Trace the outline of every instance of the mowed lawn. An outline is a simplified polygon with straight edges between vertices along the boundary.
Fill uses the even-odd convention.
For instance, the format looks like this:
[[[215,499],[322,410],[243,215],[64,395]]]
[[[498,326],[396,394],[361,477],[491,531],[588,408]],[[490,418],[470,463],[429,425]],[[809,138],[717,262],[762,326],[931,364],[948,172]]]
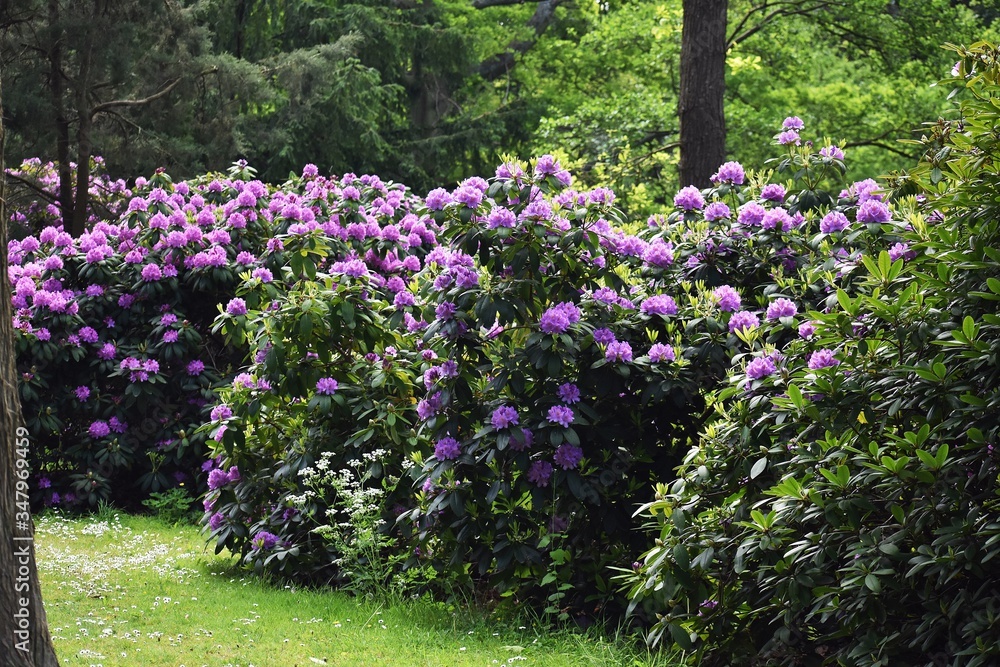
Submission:
[[[487,666],[494,665],[666,667],[674,663],[665,655],[652,654],[634,644],[609,638],[594,630],[583,633],[549,630],[539,623],[523,622],[503,623],[476,613],[420,601],[388,605],[361,602],[345,594],[271,585],[236,569],[231,558],[214,555],[195,527],[169,527],[155,519],[106,512],[95,517],[67,518],[58,514],[45,514],[37,520],[36,548],[48,618],[61,666],[146,667],[310,667],[314,665],[363,666]]]

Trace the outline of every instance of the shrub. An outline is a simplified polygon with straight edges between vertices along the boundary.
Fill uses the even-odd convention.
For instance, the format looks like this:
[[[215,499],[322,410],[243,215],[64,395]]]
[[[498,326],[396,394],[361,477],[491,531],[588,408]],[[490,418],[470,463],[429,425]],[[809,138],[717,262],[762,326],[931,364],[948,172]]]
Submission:
[[[997,177],[986,157],[1000,153],[995,131],[1000,53],[995,46],[984,44],[958,51],[961,59],[949,84],[970,90],[956,121],[939,121],[924,139],[927,156],[898,186],[892,221],[880,225],[902,239],[884,250],[863,252],[855,280],[842,285],[807,316],[816,329],[772,347],[759,334],[719,398],[719,419],[707,427],[700,445],[689,452],[677,481],[659,486],[657,498],[643,508],[657,527],[657,540],[630,578],[634,600],[659,614],[651,638],[667,637],[688,649],[695,645],[702,664],[726,664],[985,665],[997,660],[995,580],[990,568],[1000,549],[1000,525],[995,521],[998,471],[994,445],[998,436],[998,324],[995,302],[999,299]],[[812,266],[802,275],[805,284],[823,279],[823,267]]]
[[[215,396],[215,387],[243,357],[242,351],[227,347],[209,331],[218,303],[229,299],[240,273],[264,262],[260,255],[272,231],[268,189],[238,166],[229,177],[209,175],[190,183],[173,183],[163,172],[137,182],[135,189],[109,188],[110,196],[96,207],[110,212],[110,219],[92,219],[92,228],[75,240],[61,229],[56,207],[13,214],[32,232],[9,245],[22,407],[33,441],[32,466],[38,475],[36,499],[52,505],[95,507],[100,499],[135,504],[150,493],[180,484],[199,488],[198,470],[205,456],[204,436],[196,432]],[[52,166],[34,165],[33,172],[43,187],[53,183]]]

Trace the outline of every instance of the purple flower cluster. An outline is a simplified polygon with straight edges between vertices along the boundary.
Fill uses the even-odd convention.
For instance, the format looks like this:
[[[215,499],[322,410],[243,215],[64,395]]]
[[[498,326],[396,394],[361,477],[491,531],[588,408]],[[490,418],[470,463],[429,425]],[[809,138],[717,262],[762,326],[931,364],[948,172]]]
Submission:
[[[812,353],[808,362],[808,368],[812,370],[817,370],[838,365],[840,361],[834,357],[834,351],[829,349],[821,349]]]
[[[738,330],[750,330],[759,326],[759,318],[753,312],[747,311],[738,311],[733,314],[729,320],[728,327],[730,332],[735,332]]]
[[[674,203],[677,207],[686,211],[699,210],[705,206],[705,201],[703,196],[699,189],[693,186],[688,186],[681,189],[674,197]]]
[[[569,427],[574,418],[574,414],[572,409],[564,405],[557,405],[551,407],[548,412],[547,418],[550,423],[562,425],[565,429]]]
[[[675,315],[678,309],[677,305],[673,298],[667,295],[654,295],[642,302],[640,310],[644,313],[652,315],[654,314],[661,315]]]
[[[797,313],[797,308],[794,302],[785,298],[778,298],[769,304],[766,313],[767,320],[774,320],[786,317],[794,317]]]
[[[505,429],[518,424],[519,420],[517,410],[513,407],[504,405],[499,407],[493,411],[491,418],[491,423],[494,428],[498,430]]]
[[[741,306],[741,298],[739,294],[735,289],[728,285],[723,285],[713,290],[713,295],[721,312],[734,312],[739,310]]]
[[[652,363],[659,363],[665,361],[675,361],[675,353],[673,347],[659,343],[654,343],[650,348],[648,355]]]
[[[339,385],[336,379],[328,377],[318,379],[316,386],[316,393],[322,395],[332,395],[336,393]]]
[[[550,308],[544,312],[540,319],[539,326],[542,332],[550,334],[561,334],[568,330],[569,326],[579,321],[581,316],[579,308],[574,304],[570,302],[562,302]]]
[[[749,362],[746,367],[746,374],[748,378],[756,380],[761,379],[776,372],[776,367],[774,361],[769,357],[758,357]]]
[[[461,445],[455,438],[449,436],[439,439],[435,445],[434,454],[438,460],[452,460],[458,457],[461,453]]]

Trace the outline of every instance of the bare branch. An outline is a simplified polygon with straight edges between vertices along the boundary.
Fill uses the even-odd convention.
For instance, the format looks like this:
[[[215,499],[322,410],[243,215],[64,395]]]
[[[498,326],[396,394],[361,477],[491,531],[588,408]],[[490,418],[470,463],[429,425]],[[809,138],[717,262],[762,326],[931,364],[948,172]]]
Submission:
[[[844,3],[831,0],[787,0],[772,2],[766,0],[761,4],[755,6],[746,13],[733,29],[727,40],[727,48],[732,48],[755,34],[781,17],[811,14],[823,9],[835,6],[842,6]],[[746,27],[750,19],[756,14],[766,12],[772,9],[751,27]]]
[[[23,177],[8,170],[5,175],[11,179],[18,182],[32,191],[40,197],[46,200],[50,203],[57,203],[57,198],[32,180]]]
[[[905,158],[914,158],[913,153],[909,153],[902,149],[898,148],[891,144],[875,139],[870,139],[866,140],[861,140],[853,142],[848,142],[843,146],[846,148],[869,146],[880,148]],[[885,134],[881,136],[887,136]]]
[[[92,119],[101,113],[113,108],[145,105],[150,103],[167,95],[182,81],[182,77],[178,77],[159,91],[145,98],[134,100],[116,100],[103,103],[97,105],[91,109],[90,116]]]
[[[525,53],[533,47],[539,37],[544,33],[554,20],[556,9],[564,0],[530,0],[539,2],[536,10],[526,25],[533,28],[535,32],[535,39],[520,41],[515,40],[508,44],[506,51],[494,55],[481,62],[477,71],[484,78],[492,81],[507,73],[512,69],[517,55]]]
[[[481,9],[496,6],[505,6],[523,4],[526,2],[541,2],[545,0],[473,0],[472,6],[477,9]]]

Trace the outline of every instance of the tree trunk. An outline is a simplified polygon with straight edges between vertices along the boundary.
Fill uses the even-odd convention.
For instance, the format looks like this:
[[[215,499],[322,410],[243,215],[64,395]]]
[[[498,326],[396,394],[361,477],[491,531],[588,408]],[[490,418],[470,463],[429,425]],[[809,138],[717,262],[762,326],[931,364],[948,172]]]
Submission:
[[[726,137],[724,107],[727,14],[728,0],[683,0],[683,18],[679,97],[680,157],[679,174],[681,186],[709,187],[711,176],[726,159],[725,142]]]
[[[2,94],[0,94],[0,663],[5,667],[59,667],[49,632],[37,573],[33,540],[34,528],[28,506],[27,480],[28,472],[24,450],[30,445],[26,429],[22,426],[13,343],[11,290],[7,266],[7,229],[3,151]]]
[[[91,91],[91,77],[94,40],[95,36],[92,28],[88,26],[83,30],[84,42],[79,55],[80,62],[76,84],[75,106],[78,117],[77,138],[77,177],[70,232],[73,237],[79,237],[85,232],[89,210],[89,194],[90,162],[92,146],[91,133],[93,122],[93,114],[88,96]],[[95,1],[94,12],[95,21],[101,10],[101,3]],[[68,219],[64,214],[64,227]]]
[[[73,213],[74,191],[70,163],[70,125],[65,108],[65,89],[63,77],[63,44],[64,32],[61,25],[59,0],[48,0],[48,27],[51,34],[49,38],[50,48],[48,53],[49,65],[49,90],[53,107],[57,134],[56,141],[56,160],[59,177],[59,193],[58,197],[65,231],[69,231]]]

